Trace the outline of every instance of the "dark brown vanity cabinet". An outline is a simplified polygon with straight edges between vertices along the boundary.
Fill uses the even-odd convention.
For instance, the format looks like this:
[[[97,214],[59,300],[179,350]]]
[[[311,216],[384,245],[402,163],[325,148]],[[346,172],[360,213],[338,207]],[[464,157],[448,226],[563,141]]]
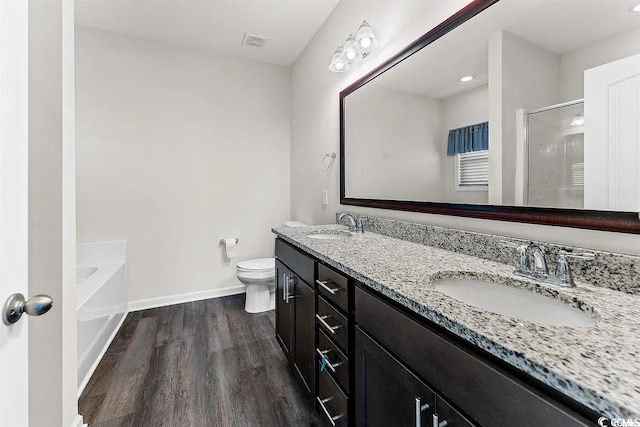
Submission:
[[[280,240],[276,240],[276,310],[275,314],[276,326],[276,337],[294,371],[300,379],[311,400],[315,392],[315,291],[309,283],[313,283],[315,261]]]
[[[439,397],[427,384],[414,374],[401,362],[357,326],[356,329],[356,353],[358,357],[355,364],[355,381],[358,386],[358,393],[356,393],[356,425],[372,427],[400,426],[430,426],[466,427],[474,425]]]
[[[350,409],[352,405],[353,393],[351,388],[353,372],[350,368],[354,350],[352,310],[353,304],[353,283],[347,277],[329,267],[319,263],[317,273],[318,278],[316,281],[318,296],[316,317],[318,342],[316,352],[318,375],[318,391],[317,400],[319,411],[329,425],[336,426],[343,426],[354,425],[350,418]]]
[[[530,426],[544,426],[583,427],[594,424],[530,384],[523,381],[487,359],[467,349],[427,324],[417,321],[370,291],[355,287],[356,337],[355,380],[357,425],[417,425],[416,419],[429,426],[464,426],[475,425],[495,427]],[[379,424],[379,417],[384,417],[385,423]],[[418,398],[420,398],[420,417],[418,414]]]

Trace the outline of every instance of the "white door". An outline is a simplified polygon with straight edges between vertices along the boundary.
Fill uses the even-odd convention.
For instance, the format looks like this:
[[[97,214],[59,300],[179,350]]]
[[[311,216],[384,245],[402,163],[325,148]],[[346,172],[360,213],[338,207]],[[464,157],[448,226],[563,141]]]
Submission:
[[[28,294],[28,252],[27,248],[28,228],[27,210],[28,206],[27,180],[28,174],[28,38],[28,6],[26,0],[0,1],[0,308],[4,305],[8,296],[14,293]],[[28,426],[28,323],[24,317],[9,327],[0,320],[0,426]]]
[[[640,54],[592,68],[585,71],[585,84],[584,191],[585,209],[591,209],[639,212],[640,208]]]

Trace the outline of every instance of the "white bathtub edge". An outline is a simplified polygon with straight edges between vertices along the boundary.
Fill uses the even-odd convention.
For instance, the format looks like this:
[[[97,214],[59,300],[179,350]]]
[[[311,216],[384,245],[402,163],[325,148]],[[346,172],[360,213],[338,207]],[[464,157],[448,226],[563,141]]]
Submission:
[[[243,284],[238,286],[194,292],[190,293],[178,294],[160,297],[130,301],[128,304],[128,311],[131,312],[154,308],[206,299],[223,297],[240,294],[246,292],[246,288]]]
[[[81,415],[77,415],[73,422],[72,422],[70,427],[78,427],[89,426],[83,422],[83,418]]]
[[[129,312],[124,312],[116,328],[113,330],[95,361],[88,370],[84,378],[78,387],[77,394],[78,400],[92,376],[107,350],[110,345],[124,322]]]

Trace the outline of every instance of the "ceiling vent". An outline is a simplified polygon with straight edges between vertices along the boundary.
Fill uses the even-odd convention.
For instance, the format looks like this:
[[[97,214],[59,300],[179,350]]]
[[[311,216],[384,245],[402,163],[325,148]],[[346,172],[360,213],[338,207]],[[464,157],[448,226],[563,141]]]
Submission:
[[[242,42],[241,44],[244,45],[258,48],[262,48],[266,42],[267,38],[254,35],[247,33],[245,33],[243,37]]]

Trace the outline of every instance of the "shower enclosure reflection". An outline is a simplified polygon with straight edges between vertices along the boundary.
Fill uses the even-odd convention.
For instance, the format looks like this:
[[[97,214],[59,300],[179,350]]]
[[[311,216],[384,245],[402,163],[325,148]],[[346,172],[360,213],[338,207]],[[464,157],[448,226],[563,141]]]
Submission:
[[[522,168],[525,175],[522,180],[523,196],[517,200],[523,204],[544,207],[580,209],[584,208],[584,102],[580,100],[540,109],[526,113],[520,110],[523,115],[524,137],[518,144],[522,144],[523,161],[526,166]]]

